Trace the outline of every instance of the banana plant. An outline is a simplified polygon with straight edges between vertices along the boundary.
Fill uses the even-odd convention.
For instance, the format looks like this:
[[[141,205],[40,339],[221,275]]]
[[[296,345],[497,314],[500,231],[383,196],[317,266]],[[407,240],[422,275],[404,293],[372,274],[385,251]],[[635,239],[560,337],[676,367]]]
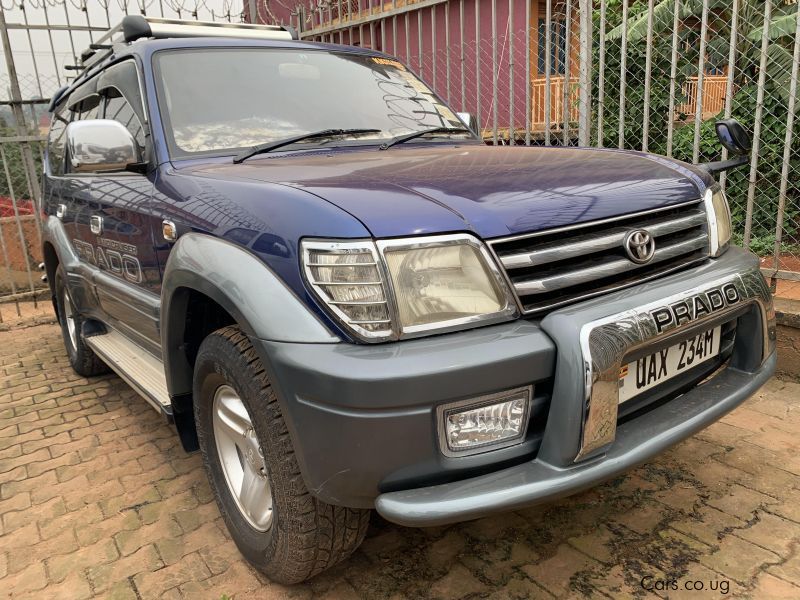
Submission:
[[[784,99],[788,96],[793,63],[792,52],[797,23],[800,13],[797,3],[789,4],[781,0],[772,2],[772,10],[768,25],[767,72],[768,81]],[[735,39],[737,60],[736,81],[739,87],[757,78],[762,36],[765,25],[765,0],[739,0],[738,21]],[[708,0],[709,38],[707,44],[707,54],[714,57],[717,66],[727,65],[729,45],[731,41],[732,0]],[[692,22],[699,25],[703,10],[703,0],[661,0],[655,4],[652,16],[654,41],[671,43],[671,36],[665,34],[673,29],[675,6],[678,2],[678,18],[681,23]],[[645,2],[634,2],[632,6],[633,15],[629,17],[627,24],[627,39],[629,43],[641,42],[647,38],[648,14]],[[617,41],[622,38],[623,28],[621,23],[609,31],[606,36],[606,41]]]

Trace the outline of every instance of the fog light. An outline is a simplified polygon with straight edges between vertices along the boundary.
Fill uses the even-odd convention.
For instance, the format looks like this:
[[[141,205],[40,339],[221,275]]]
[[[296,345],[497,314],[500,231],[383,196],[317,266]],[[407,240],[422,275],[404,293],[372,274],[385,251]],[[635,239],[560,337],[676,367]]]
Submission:
[[[437,410],[441,451],[448,456],[462,456],[497,449],[518,443],[524,439],[528,424],[530,401],[533,387],[529,386],[499,393],[440,406]]]

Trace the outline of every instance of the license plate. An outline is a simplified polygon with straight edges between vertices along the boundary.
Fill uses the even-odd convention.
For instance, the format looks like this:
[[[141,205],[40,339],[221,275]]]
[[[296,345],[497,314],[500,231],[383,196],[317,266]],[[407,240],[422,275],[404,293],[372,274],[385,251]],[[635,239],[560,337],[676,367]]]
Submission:
[[[619,403],[622,403],[676,376],[682,372],[705,362],[718,355],[720,350],[720,341],[721,327],[716,327],[669,347],[629,363],[620,369],[619,384]]]

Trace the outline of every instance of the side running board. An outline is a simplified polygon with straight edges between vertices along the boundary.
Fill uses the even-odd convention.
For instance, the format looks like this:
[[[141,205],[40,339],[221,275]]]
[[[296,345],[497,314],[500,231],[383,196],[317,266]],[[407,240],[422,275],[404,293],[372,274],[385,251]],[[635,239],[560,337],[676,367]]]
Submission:
[[[117,331],[109,330],[106,334],[85,337],[84,342],[113,370],[158,411],[168,416],[172,413],[163,364],[159,359],[144,350]]]

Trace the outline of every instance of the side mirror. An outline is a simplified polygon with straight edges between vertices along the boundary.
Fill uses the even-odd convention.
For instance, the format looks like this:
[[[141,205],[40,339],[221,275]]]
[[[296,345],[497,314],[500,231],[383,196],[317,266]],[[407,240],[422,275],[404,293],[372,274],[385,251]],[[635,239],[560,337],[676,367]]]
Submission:
[[[749,154],[751,150],[752,146],[751,138],[742,125],[735,119],[730,118],[717,121],[715,124],[716,134],[721,144],[732,154],[738,156]]]
[[[86,172],[98,172],[123,171],[132,166],[141,164],[141,152],[131,133],[119,122],[106,119],[97,119],[71,122],[66,129],[66,142],[70,171],[79,173]]]
[[[458,112],[457,115],[469,130],[470,130],[477,135],[478,133],[478,125],[477,118],[473,114],[466,112]]]
[[[725,171],[745,165],[750,161],[748,157],[752,148],[751,138],[744,128],[737,120],[731,118],[716,121],[715,126],[718,139],[722,145],[734,157],[726,160],[699,164],[698,166],[713,175],[717,175]]]

